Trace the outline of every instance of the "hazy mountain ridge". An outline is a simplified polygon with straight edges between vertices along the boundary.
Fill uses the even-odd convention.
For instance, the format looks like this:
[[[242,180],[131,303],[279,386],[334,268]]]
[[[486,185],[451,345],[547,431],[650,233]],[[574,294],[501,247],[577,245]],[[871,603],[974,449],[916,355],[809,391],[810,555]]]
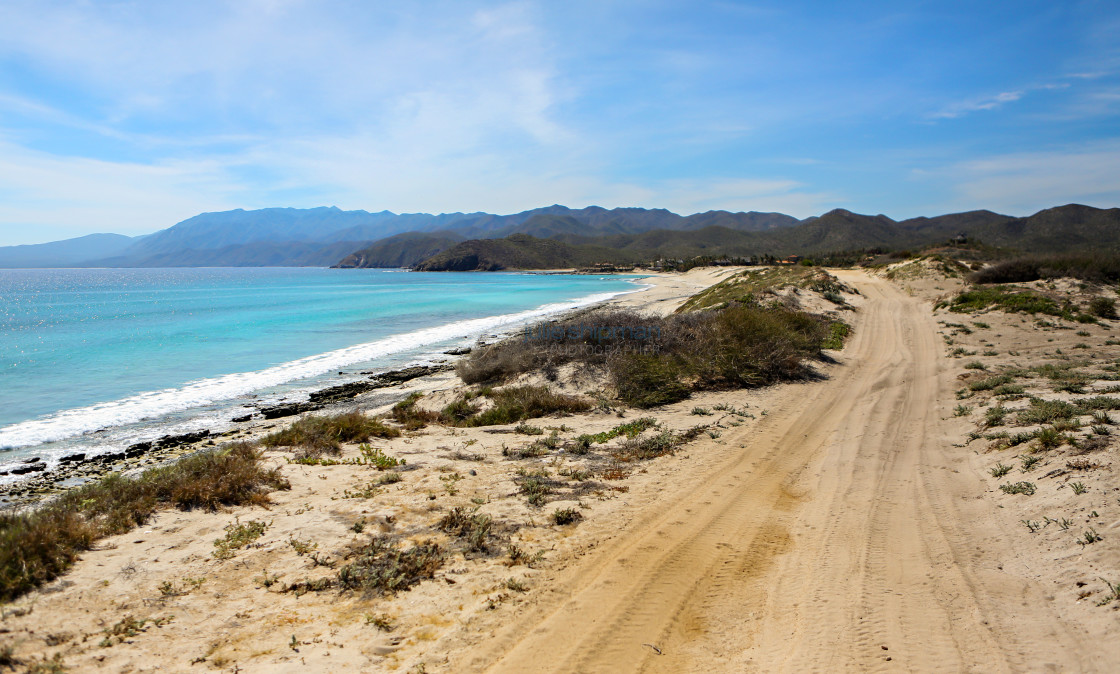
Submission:
[[[135,238],[117,234],[99,233],[56,242],[0,247],[0,268],[41,267],[71,266],[92,259],[119,254],[135,242]]]
[[[281,208],[200,214],[159,232],[136,238],[105,234],[31,246],[0,247],[0,266],[343,266],[347,267],[412,266],[467,241],[503,240],[518,234],[559,242],[579,250],[542,254],[549,267],[558,258],[584,259],[584,247],[605,250],[603,262],[724,254],[736,256],[809,254],[870,248],[899,249],[933,244],[960,234],[990,245],[1030,252],[1059,252],[1120,247],[1120,209],[1099,209],[1075,204],[1048,209],[1023,219],[982,210],[896,221],[884,215],[863,215],[840,209],[802,220],[778,213],[709,211],[684,217],[663,209],[589,207],[577,209],[554,205],[504,216],[484,213],[396,214],[389,212],[343,211],[335,207],[304,209]],[[533,256],[515,246],[472,244],[473,253],[481,254],[479,262],[509,265],[513,261],[487,256],[501,250],[524,262]]]

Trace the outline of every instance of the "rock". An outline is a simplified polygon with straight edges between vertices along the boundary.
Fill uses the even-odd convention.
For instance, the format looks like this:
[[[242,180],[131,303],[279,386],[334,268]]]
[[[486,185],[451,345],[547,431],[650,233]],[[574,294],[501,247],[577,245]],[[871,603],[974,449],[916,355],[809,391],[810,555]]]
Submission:
[[[40,461],[40,457],[31,457],[33,458],[24,459],[21,463],[27,464],[36,463]]]
[[[272,419],[296,415],[308,411],[312,411],[320,409],[324,406],[320,404],[304,403],[287,403],[274,406],[261,408],[261,413],[265,419]]]
[[[388,372],[377,375],[370,378],[380,387],[388,387],[422,377],[453,369],[452,365],[433,365],[429,366],[415,366]]]
[[[251,413],[245,415],[232,418],[230,421],[236,423],[249,421],[255,414]]]
[[[207,438],[211,435],[208,429],[200,431],[178,435],[167,435],[162,437],[154,443],[154,449],[166,449],[194,443]]]
[[[86,453],[79,453],[62,457],[59,460],[60,464],[83,462],[86,458]]]
[[[468,346],[451,349],[443,352],[444,354],[449,355],[467,355],[472,352],[472,348]]]
[[[368,381],[357,381],[349,383],[330,387],[311,393],[309,397],[309,402],[317,404],[323,404],[335,402],[355,397],[360,394],[379,387],[376,384]]]
[[[45,471],[47,465],[43,463],[36,463],[18,467],[11,470],[10,473],[14,475],[22,475],[33,472]]]

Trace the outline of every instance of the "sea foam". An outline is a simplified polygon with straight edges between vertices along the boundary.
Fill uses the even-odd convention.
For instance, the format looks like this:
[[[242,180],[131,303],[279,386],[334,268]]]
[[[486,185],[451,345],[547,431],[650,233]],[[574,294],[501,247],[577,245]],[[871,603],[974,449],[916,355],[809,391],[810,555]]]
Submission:
[[[426,346],[508,329],[555,314],[594,304],[640,289],[597,294],[566,302],[549,304],[521,312],[459,321],[406,333],[327,352],[256,371],[231,374],[197,380],[178,387],[140,393],[117,400],[57,412],[0,428],[0,449],[22,448],[64,440],[100,430],[139,422],[241,396],[265,389],[324,374],[355,363],[365,362]]]

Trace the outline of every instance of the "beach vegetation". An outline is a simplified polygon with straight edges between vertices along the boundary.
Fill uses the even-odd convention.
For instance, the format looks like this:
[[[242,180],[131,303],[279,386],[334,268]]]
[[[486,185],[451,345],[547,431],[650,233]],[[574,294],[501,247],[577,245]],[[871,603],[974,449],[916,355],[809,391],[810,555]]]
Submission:
[[[337,455],[341,452],[341,443],[360,443],[367,442],[372,438],[391,438],[400,436],[400,430],[387,425],[382,421],[355,411],[330,416],[310,415],[295,422],[287,428],[265,436],[260,442],[267,447],[292,447],[300,450],[296,457],[316,458],[322,454]]]
[[[340,567],[335,576],[302,581],[287,586],[284,591],[299,594],[322,591],[332,588],[360,593],[364,595],[382,595],[407,590],[421,581],[433,578],[437,570],[442,566],[445,555],[439,545],[429,541],[424,541],[407,548],[402,547],[395,539],[387,536],[377,536],[365,543],[353,545],[345,555],[345,560],[353,560]]]
[[[1007,483],[1000,486],[1000,489],[1006,494],[1014,494],[1031,495],[1035,494],[1036,490],[1035,484],[1027,481],[1021,481],[1014,483]]]
[[[560,526],[571,524],[583,519],[583,515],[578,509],[570,508],[557,509],[552,513],[551,518],[555,525]]]
[[[401,425],[407,430],[417,430],[423,428],[429,424],[438,422],[441,415],[437,412],[419,407],[418,403],[423,396],[421,392],[415,392],[396,404],[389,413],[390,418]]]
[[[535,507],[543,506],[548,501],[548,497],[553,491],[553,482],[549,477],[547,471],[539,470],[531,472],[522,471],[521,475],[516,479],[520,492],[527,497],[528,504]]]
[[[436,524],[438,529],[463,540],[466,550],[470,552],[484,553],[489,552],[492,535],[493,519],[490,515],[477,512],[478,508],[470,509],[461,506],[453,508]]]
[[[989,266],[970,275],[970,280],[975,283],[992,284],[1023,283],[1044,279],[1068,277],[1090,282],[1112,284],[1120,282],[1120,256],[1108,253],[1092,254],[1040,256],[1028,256],[1005,261]]]
[[[811,374],[804,361],[822,357],[823,344],[833,333],[833,321],[777,304],[761,305],[752,300],[733,303],[722,308],[676,314],[664,317],[642,315],[632,311],[610,310],[553,321],[532,334],[545,334],[549,339],[515,337],[475,351],[460,362],[457,369],[464,382],[485,384],[505,381],[524,373],[571,362],[604,369],[622,402],[642,409],[684,400],[695,390],[715,390],[762,386],[783,380],[805,378]],[[598,332],[586,329],[588,323],[619,328]]]
[[[989,471],[992,476],[996,478],[1002,477],[1011,472],[1013,467],[1011,466],[1000,463],[997,463],[995,467],[991,468]]]
[[[291,488],[278,469],[264,467],[259,447],[249,443],[237,443],[187,456],[169,465],[148,469],[136,476],[112,475],[76,488],[32,511],[0,514],[0,601],[8,601],[64,573],[83,551],[90,549],[94,542],[103,537],[126,532],[146,522],[157,510],[168,507],[214,511],[224,506],[241,505],[268,505],[268,491]]]
[[[1001,386],[1009,384],[1014,381],[1013,377],[1008,374],[1000,374],[969,382],[968,389],[974,392],[987,391],[992,391]]]
[[[1063,315],[1063,308],[1054,300],[1034,291],[1013,289],[997,286],[978,286],[960,293],[950,300],[939,303],[936,308],[947,308],[954,313],[970,313],[990,309],[995,309],[1010,313],[1044,314],[1058,316]]]
[[[241,523],[236,521],[225,528],[226,534],[221,538],[214,541],[215,549],[213,556],[217,559],[224,560],[232,558],[237,550],[246,546],[262,536],[269,525],[262,521],[253,520],[245,523]]]

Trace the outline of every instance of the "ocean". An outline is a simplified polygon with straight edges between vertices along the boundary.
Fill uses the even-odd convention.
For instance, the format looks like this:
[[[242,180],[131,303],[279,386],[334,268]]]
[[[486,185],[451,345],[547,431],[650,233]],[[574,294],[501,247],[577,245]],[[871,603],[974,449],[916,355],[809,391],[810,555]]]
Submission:
[[[442,351],[535,322],[546,316],[640,289],[633,277],[512,273],[420,273],[397,270],[346,270],[311,268],[192,268],[184,269],[56,269],[0,270],[0,468],[35,455],[49,462],[71,452],[105,453],[166,434],[231,427],[230,416],[249,412],[247,405],[298,399],[309,391],[359,378],[358,370],[380,371],[437,358]]]

